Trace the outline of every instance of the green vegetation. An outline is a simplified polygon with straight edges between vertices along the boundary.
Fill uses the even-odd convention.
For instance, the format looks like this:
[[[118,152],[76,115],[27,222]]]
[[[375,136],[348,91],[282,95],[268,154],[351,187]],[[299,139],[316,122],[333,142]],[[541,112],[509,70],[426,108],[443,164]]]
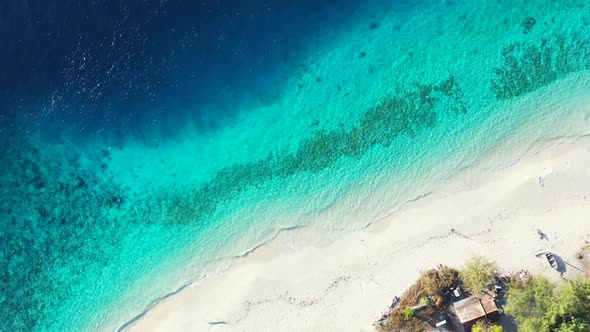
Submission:
[[[475,323],[471,329],[471,332],[503,332],[503,327],[492,324],[489,324],[484,321],[479,321]]]
[[[465,288],[473,294],[477,293],[487,285],[492,279],[496,272],[497,268],[495,262],[492,261],[484,257],[478,256],[474,256],[467,261],[464,268],[460,272],[460,277],[463,281]]]
[[[491,83],[491,89],[498,99],[507,99],[523,95],[547,85],[571,73],[583,70],[590,69],[590,42],[576,33],[568,35],[558,34],[549,39],[543,39],[537,46],[523,43],[512,43],[502,50],[503,64],[494,70],[495,76]]]
[[[430,304],[430,300],[426,297],[421,297],[419,300],[419,304],[422,305],[426,305]]]
[[[524,280],[512,282],[509,286],[507,294],[507,303],[504,309],[505,313],[514,317],[518,324],[519,332],[575,332],[590,331],[590,280],[586,279],[570,281],[558,287],[542,277],[531,277]]]
[[[409,307],[407,307],[402,311],[402,315],[407,319],[410,319],[414,317],[416,313],[414,312],[416,311]]]
[[[459,272],[456,270],[447,266],[440,265],[435,269],[431,269],[421,272],[420,281],[426,293],[430,295],[434,296],[434,302],[437,307],[442,307],[445,301],[444,297],[444,293],[449,290],[449,288],[457,285],[459,278]]]
[[[509,281],[505,298],[506,303],[500,311],[514,318],[520,332],[590,332],[590,279],[575,279],[559,285],[554,284],[544,277],[532,276],[523,272],[500,279]],[[435,269],[423,271],[418,279],[403,295],[398,306],[391,310],[378,322],[377,331],[430,331],[444,312],[449,313],[449,303],[444,295],[450,288],[455,287],[462,282],[473,293],[477,293],[492,281],[496,268],[495,263],[484,257],[477,256],[470,258],[461,273],[447,266],[440,265]],[[504,327],[482,320],[474,324],[470,332],[502,332]],[[418,304],[424,304],[424,299],[430,299],[430,305],[423,309],[411,309]],[[588,245],[581,250],[587,250]]]

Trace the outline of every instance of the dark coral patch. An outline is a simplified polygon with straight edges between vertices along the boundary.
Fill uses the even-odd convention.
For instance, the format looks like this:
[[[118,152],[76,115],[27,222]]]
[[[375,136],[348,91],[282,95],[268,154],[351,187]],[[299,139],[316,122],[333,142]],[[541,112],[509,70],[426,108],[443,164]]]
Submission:
[[[166,199],[168,216],[165,220],[175,223],[192,223],[200,220],[216,211],[218,204],[230,198],[239,192],[274,179],[279,179],[302,172],[319,172],[328,168],[341,158],[360,158],[366,151],[374,146],[389,146],[401,135],[412,135],[421,130],[426,130],[435,126],[440,113],[447,112],[466,113],[468,108],[464,100],[463,93],[453,76],[437,84],[417,84],[383,98],[381,102],[367,110],[358,124],[350,128],[329,131],[319,130],[301,142],[296,152],[279,155],[271,155],[266,159],[244,164],[237,164],[223,169],[206,185],[194,189],[189,194],[185,191],[168,193]]]
[[[525,94],[547,85],[571,73],[583,70],[590,69],[590,41],[577,34],[564,35],[558,34],[549,39],[544,39],[538,44],[534,45],[522,43],[514,43],[507,46],[502,50],[503,64],[494,69],[494,77],[491,82],[491,89],[498,99],[507,99]]]
[[[535,26],[536,22],[535,18],[528,16],[530,17],[527,17],[521,21],[521,25],[524,34],[528,34],[533,28]]]

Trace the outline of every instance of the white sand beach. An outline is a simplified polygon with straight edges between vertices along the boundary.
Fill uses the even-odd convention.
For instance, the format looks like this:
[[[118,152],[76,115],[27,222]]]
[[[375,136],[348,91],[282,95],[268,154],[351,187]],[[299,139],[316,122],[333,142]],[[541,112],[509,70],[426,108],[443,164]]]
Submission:
[[[258,248],[246,257],[237,259],[229,270],[217,276],[207,278],[160,303],[128,330],[133,331],[372,331],[372,325],[390,304],[393,297],[402,293],[417,277],[420,270],[442,264],[460,267],[467,258],[473,255],[485,255],[496,260],[504,273],[524,269],[559,280],[559,274],[533,254],[541,249],[552,251],[566,262],[566,278],[581,273],[575,255],[590,235],[590,136],[540,143],[514,164],[495,171],[466,171],[436,192],[406,204],[396,212],[362,230],[346,234],[328,242],[328,236],[310,228],[284,232],[269,243]],[[547,235],[547,239],[540,239],[537,228]]]

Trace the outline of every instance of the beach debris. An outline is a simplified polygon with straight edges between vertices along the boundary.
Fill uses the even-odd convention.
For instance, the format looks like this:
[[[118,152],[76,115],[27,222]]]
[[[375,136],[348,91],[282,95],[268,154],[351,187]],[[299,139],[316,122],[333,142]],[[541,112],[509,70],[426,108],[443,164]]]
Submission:
[[[437,235],[429,237],[430,240],[435,239],[442,239],[447,238],[452,235],[457,235],[455,236],[461,237],[465,239],[470,239],[469,236],[465,235],[459,231],[453,228],[451,228],[449,232],[446,233],[441,235]]]
[[[422,303],[424,304],[420,304],[415,306],[410,307],[412,310],[417,311],[418,311],[425,308],[429,306],[430,305],[426,303]]]
[[[445,320],[443,320],[441,321],[437,323],[436,323],[435,327],[436,325],[436,328],[440,328],[446,325],[447,323],[447,321]]]
[[[515,275],[516,279],[521,281],[522,282],[523,282],[529,279],[530,273],[526,270],[522,270]]]
[[[538,178],[539,184],[540,187],[544,187],[544,178],[541,176]]]
[[[208,321],[208,324],[213,325],[225,325],[228,324],[224,321]]]
[[[339,286],[339,284],[345,283],[347,281],[352,277],[348,276],[341,276],[333,281],[331,285],[326,289],[326,292],[330,290]]]
[[[459,231],[453,228],[451,228],[450,233],[450,234],[454,234],[460,237],[467,239],[469,239],[469,237],[463,234]]]
[[[376,322],[371,325],[375,326],[380,325],[380,326],[384,324],[384,323],[388,318],[389,316],[389,312],[387,312],[383,314],[382,315]]]

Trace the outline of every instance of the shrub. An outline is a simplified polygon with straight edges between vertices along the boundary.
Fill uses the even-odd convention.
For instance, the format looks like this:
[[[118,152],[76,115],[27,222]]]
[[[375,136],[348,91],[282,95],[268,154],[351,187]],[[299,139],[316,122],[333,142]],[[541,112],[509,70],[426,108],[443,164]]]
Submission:
[[[503,332],[503,328],[501,326],[493,325],[495,324],[490,324],[480,320],[473,325],[471,329],[471,332]]]
[[[402,311],[402,315],[407,319],[413,318],[415,315],[415,310],[409,307],[407,307]]]
[[[484,257],[478,256],[474,256],[468,260],[460,274],[461,279],[462,279],[467,290],[473,293],[477,293],[487,285],[487,283],[491,281],[497,269],[495,262],[492,261]]]
[[[422,272],[419,280],[423,287],[425,292],[429,295],[434,295],[434,303],[440,308],[444,303],[444,294],[449,288],[454,286],[458,283],[459,273],[457,270],[440,264],[436,269],[430,269]]]

